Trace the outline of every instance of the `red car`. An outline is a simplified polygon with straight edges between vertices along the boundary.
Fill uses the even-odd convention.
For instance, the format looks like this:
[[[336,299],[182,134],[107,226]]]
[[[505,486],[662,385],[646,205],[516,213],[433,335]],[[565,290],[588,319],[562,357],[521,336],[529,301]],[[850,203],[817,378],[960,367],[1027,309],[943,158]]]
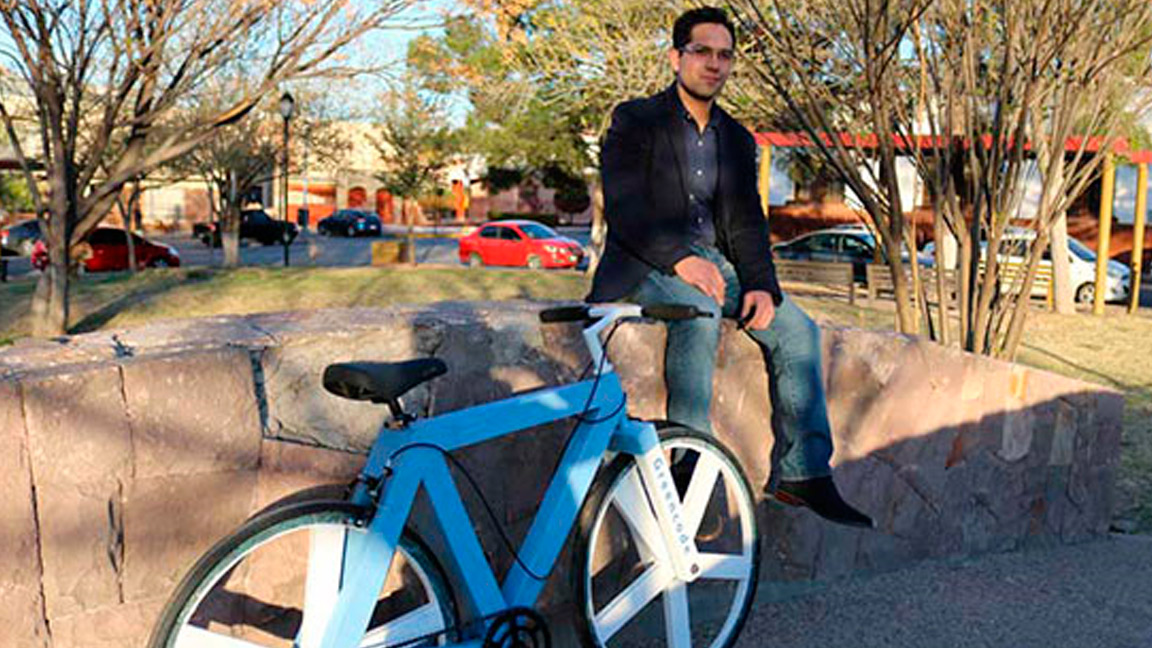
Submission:
[[[458,240],[460,261],[474,267],[485,265],[504,266],[526,266],[533,269],[546,268],[572,268],[579,264],[584,254],[582,246],[576,241],[562,236],[547,226],[532,221],[510,220],[485,225]]]
[[[128,269],[128,248],[125,230],[117,228],[102,228],[92,230],[78,252],[83,269],[88,272],[116,271]],[[178,251],[169,246],[150,242],[137,235],[133,234],[134,251],[138,268],[153,267],[177,267],[181,264]],[[46,246],[42,240],[36,243],[32,254],[31,261],[34,268],[42,271],[48,264],[48,255]]]

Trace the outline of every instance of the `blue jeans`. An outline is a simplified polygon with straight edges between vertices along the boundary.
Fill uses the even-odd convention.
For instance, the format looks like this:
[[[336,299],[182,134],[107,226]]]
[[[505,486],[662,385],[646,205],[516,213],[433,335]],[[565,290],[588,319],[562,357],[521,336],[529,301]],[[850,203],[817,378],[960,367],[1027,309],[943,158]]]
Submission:
[[[766,363],[772,412],[771,428],[776,434],[773,455],[775,466],[773,475],[788,481],[828,476],[832,445],[822,374],[819,327],[786,295],[767,330],[745,331],[761,348]],[[665,377],[668,396],[667,411],[670,420],[704,432],[712,432],[709,417],[714,371],[720,332],[720,317],[739,318],[742,292],[734,267],[717,249],[708,247],[693,247],[694,253],[716,264],[724,278],[726,286],[725,302],[722,308],[703,292],[679,278],[653,270],[626,300],[641,305],[664,303],[690,304],[714,314],[713,318],[669,322],[665,358]]]

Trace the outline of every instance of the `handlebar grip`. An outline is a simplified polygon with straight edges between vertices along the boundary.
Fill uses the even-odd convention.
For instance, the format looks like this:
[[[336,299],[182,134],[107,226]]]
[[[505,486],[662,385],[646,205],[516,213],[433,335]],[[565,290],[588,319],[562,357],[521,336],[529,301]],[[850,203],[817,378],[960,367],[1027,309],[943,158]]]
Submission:
[[[555,323],[584,321],[589,319],[589,306],[564,306],[545,309],[539,313],[539,318],[542,323]]]
[[[709,318],[713,315],[709,312],[703,311],[691,305],[673,304],[655,304],[642,308],[642,316],[654,319],[672,321],[693,319],[698,317],[705,318]]]

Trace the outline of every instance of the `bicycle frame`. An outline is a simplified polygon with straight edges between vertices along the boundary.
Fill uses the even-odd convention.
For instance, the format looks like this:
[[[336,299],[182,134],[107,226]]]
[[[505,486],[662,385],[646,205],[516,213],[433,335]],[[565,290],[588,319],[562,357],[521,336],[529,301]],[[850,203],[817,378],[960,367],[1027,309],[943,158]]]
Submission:
[[[533,607],[546,584],[528,573],[550,574],[587,496],[606,450],[635,455],[668,553],[679,578],[692,582],[699,571],[695,541],[682,531],[682,511],[654,424],[627,418],[624,393],[617,375],[603,357],[597,334],[604,328],[599,325],[584,331],[595,362],[605,370],[597,379],[540,390],[414,422],[404,429],[382,431],[371,452],[351,501],[365,505],[378,505],[365,534],[349,535],[341,589],[327,609],[332,611],[320,648],[358,647],[393,559],[394,553],[420,487],[424,488],[462,579],[462,590],[482,618],[515,607]],[[569,442],[518,553],[520,561],[513,564],[501,584],[489,565],[443,454],[577,415],[584,417]]]

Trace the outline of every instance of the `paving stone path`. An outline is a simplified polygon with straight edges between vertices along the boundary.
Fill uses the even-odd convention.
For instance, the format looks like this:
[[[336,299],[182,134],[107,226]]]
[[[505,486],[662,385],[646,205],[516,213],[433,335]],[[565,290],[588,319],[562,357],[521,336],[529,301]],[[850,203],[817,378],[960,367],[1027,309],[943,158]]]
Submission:
[[[961,562],[929,562],[903,571],[825,583],[763,587],[737,648],[921,647],[926,648],[992,647],[1019,648],[1152,648],[1152,536],[1114,535],[1105,540],[1077,545],[988,556]]]

